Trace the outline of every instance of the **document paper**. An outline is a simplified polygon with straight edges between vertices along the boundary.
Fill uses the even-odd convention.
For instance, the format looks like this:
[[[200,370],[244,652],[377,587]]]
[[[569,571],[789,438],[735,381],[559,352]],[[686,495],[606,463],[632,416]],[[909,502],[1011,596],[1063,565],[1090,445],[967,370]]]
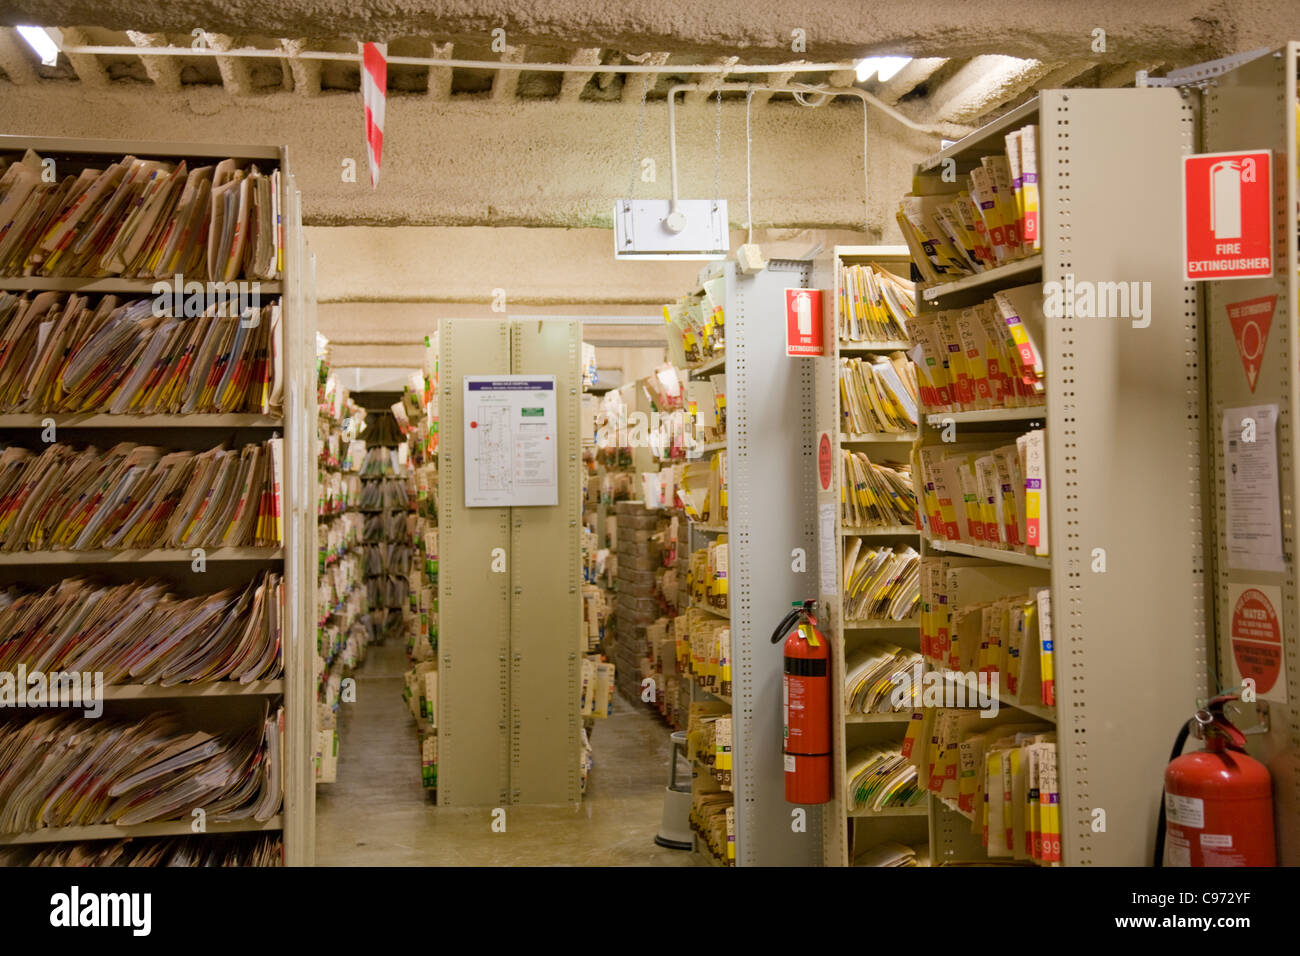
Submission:
[[[1226,491],[1226,525],[1230,568],[1280,572],[1285,569],[1282,547],[1276,426],[1278,406],[1274,404],[1249,407],[1225,409],[1222,425],[1224,448],[1224,476]]]
[[[554,375],[468,375],[464,377],[464,473],[465,507],[554,506],[558,504],[556,383]]]

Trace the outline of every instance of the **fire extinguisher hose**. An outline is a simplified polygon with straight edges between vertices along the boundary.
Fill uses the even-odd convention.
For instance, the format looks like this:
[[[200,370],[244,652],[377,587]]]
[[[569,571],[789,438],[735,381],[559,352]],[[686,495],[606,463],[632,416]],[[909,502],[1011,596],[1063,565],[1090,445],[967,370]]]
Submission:
[[[1158,868],[1163,866],[1165,838],[1166,834],[1166,810],[1165,791],[1162,785],[1158,818],[1158,823],[1155,840],[1153,866]],[[1191,730],[1191,720],[1184,722],[1177,736],[1169,760],[1169,764],[1180,757]]]
[[[802,615],[808,612],[810,601],[808,603],[794,608],[789,612],[785,616],[772,632],[771,639],[772,644],[778,644],[798,621]]]

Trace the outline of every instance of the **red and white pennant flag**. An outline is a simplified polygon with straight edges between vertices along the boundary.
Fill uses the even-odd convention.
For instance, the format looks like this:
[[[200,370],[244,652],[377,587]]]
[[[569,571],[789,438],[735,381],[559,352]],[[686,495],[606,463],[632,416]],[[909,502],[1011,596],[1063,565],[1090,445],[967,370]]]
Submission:
[[[387,67],[386,58],[386,43],[362,43],[361,87],[365,117],[365,129],[372,188],[376,188],[379,177],[382,153],[385,112]]]

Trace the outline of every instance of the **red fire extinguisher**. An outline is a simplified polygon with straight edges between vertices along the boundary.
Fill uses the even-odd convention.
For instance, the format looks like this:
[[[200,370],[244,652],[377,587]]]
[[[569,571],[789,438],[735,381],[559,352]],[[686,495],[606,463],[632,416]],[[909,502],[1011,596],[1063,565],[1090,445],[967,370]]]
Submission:
[[[1195,733],[1205,741],[1205,749],[1187,754],[1180,753],[1194,722],[1190,720],[1181,730],[1165,774],[1165,785],[1156,845],[1156,865],[1203,867],[1276,866],[1270,773],[1263,764],[1245,753],[1245,736],[1224,715],[1225,704],[1238,699],[1235,693],[1216,697],[1194,716]],[[1167,828],[1168,853],[1163,854]]]
[[[772,633],[772,644],[784,641],[784,661],[783,674],[785,798],[790,803],[808,805],[828,803],[831,796],[831,733],[830,650],[827,641],[819,631],[813,614],[814,602],[808,601],[794,607]]]

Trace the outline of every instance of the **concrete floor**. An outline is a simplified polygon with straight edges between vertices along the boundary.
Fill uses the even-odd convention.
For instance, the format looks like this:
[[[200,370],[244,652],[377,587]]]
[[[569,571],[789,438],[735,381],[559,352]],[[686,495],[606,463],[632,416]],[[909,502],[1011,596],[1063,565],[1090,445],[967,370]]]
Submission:
[[[403,646],[392,641],[370,649],[357,677],[357,702],[340,708],[340,761],[337,782],[317,787],[316,822],[316,863],[328,866],[373,865],[414,866],[522,866],[545,865],[623,866],[707,865],[697,854],[660,848],[652,842],[660,821],[669,747],[668,728],[655,717],[617,697],[614,715],[596,723],[592,738],[596,763],[589,776],[587,792],[580,807],[508,807],[506,833],[492,832],[490,809],[438,808],[420,785],[418,748],[414,724],[402,698],[402,675],[408,667]]]

